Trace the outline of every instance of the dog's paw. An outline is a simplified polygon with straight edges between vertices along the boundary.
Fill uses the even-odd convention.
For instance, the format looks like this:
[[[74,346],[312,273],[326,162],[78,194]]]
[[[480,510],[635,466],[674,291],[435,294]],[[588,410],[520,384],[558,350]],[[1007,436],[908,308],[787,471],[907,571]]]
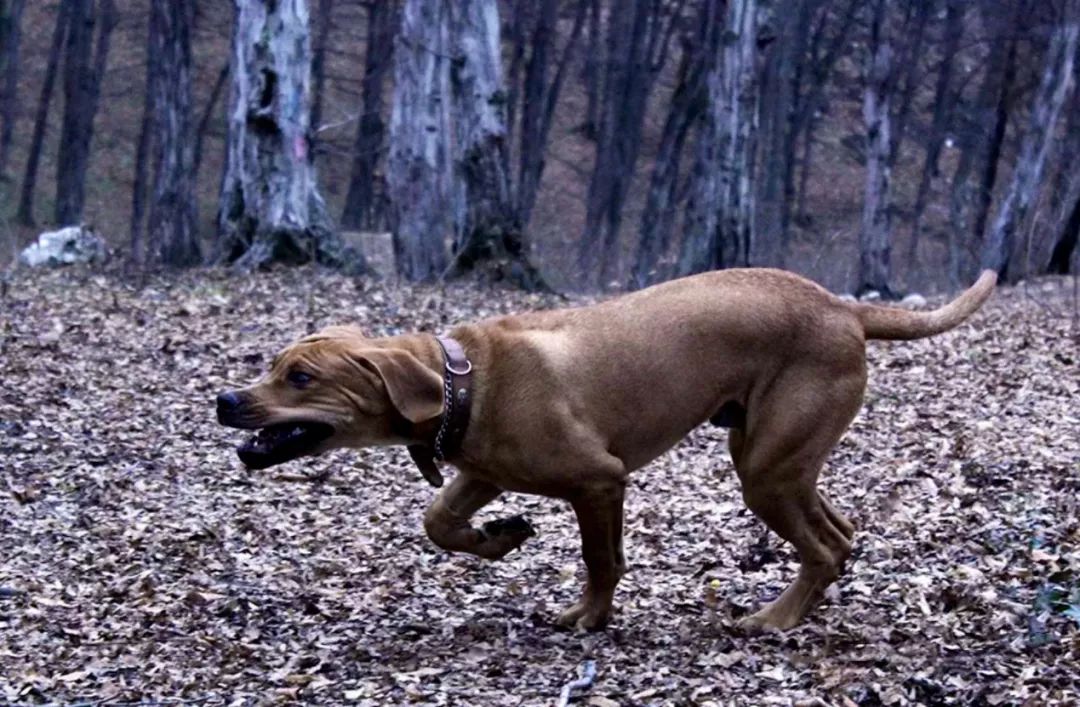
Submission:
[[[529,538],[535,536],[537,532],[523,516],[519,515],[508,518],[486,522],[480,529],[480,536],[484,551],[477,554],[495,560],[500,559],[513,550],[519,547]]]
[[[603,629],[608,623],[610,612],[610,607],[603,607],[583,601],[579,601],[560,614],[556,620],[557,625],[578,631],[598,631]]]
[[[526,519],[521,515],[517,515],[509,518],[499,519],[487,522],[482,527],[483,533],[489,537],[508,536],[521,538],[521,542],[528,538],[536,535],[536,531]]]
[[[736,628],[743,633],[749,635],[761,635],[785,631],[796,626],[799,622],[796,617],[777,616],[767,607],[757,612],[743,617],[736,622]]]

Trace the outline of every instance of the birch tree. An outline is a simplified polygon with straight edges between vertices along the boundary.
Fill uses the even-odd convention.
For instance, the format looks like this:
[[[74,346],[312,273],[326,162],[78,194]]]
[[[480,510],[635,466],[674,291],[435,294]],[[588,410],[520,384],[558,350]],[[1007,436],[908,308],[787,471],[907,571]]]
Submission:
[[[310,137],[312,51],[309,30],[309,11],[305,0],[236,0],[232,60],[232,77],[225,165],[219,204],[219,259],[242,269],[260,268],[271,262],[304,263],[312,261],[355,269],[362,268],[362,258],[345,250],[334,233],[323,201],[317,189]]]

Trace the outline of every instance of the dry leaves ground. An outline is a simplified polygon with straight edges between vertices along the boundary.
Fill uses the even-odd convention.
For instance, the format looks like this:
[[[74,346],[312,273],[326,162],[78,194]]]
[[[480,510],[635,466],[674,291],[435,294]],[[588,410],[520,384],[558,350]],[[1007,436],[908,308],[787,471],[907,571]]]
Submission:
[[[706,428],[633,477],[626,522],[630,573],[620,586],[614,624],[603,634],[577,635],[552,628],[554,613],[575,598],[581,579],[576,530],[567,507],[551,500],[510,496],[485,516],[525,511],[541,534],[499,564],[441,552],[423,537],[420,514],[433,495],[399,450],[338,453],[281,468],[277,476],[243,471],[231,450],[239,435],[214,424],[212,395],[259,374],[276,348],[317,325],[355,320],[374,333],[442,329],[459,320],[557,303],[519,294],[473,288],[390,288],[300,269],[234,281],[212,271],[152,280],[137,288],[111,276],[78,271],[16,276],[0,306],[0,702],[235,704],[289,702],[382,704],[551,705],[587,659],[596,661],[597,677],[580,704],[1068,704],[1080,701],[1080,357],[1070,319],[1072,282],[1056,279],[1000,293],[969,325],[934,340],[870,347],[871,381],[865,408],[829,463],[823,485],[860,528],[849,571],[805,625],[784,635],[745,638],[732,630],[732,619],[779,592],[795,571],[792,555],[742,506],[723,431]],[[323,483],[290,483],[279,475],[333,471]]]

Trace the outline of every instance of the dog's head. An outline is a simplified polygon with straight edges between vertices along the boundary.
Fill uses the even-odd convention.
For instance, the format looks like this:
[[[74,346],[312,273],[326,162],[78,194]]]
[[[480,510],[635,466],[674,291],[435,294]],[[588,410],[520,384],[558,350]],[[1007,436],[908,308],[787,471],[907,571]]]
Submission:
[[[441,415],[443,404],[442,376],[427,366],[401,341],[368,339],[355,327],[332,327],[289,345],[273,359],[270,371],[253,386],[221,393],[217,398],[217,418],[222,425],[259,431],[236,450],[247,467],[259,469],[336,448],[404,443],[403,429],[410,423],[420,423]]]

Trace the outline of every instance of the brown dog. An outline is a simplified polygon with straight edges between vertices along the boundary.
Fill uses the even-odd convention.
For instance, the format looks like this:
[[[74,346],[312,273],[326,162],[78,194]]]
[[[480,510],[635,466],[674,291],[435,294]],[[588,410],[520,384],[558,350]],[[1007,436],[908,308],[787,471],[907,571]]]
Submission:
[[[997,276],[985,271],[974,286],[940,309],[921,313],[844,301],[802,277],[776,270],[748,269],[712,272],[672,281],[592,306],[501,317],[455,328],[451,334],[471,363],[471,406],[466,406],[467,429],[447,459],[461,471],[425,513],[425,531],[438,546],[496,560],[520,545],[533,531],[520,517],[473,528],[470,517],[504,491],[538,494],[569,500],[579,521],[588,580],[581,599],[559,616],[559,623],[589,630],[602,626],[609,617],[615,587],[625,568],[622,546],[623,503],[628,474],[662,454],[705,420],[730,428],[730,450],[747,506],[798,551],[802,566],[796,579],[775,601],[743,620],[744,627],[785,629],[796,625],[838,576],[850,552],[854,528],[816,488],[819,470],[861,405],[866,379],[865,340],[924,338],[956,327],[991,295]],[[262,431],[239,449],[246,464],[259,468],[333,448],[396,444],[438,446],[445,430],[444,410],[466,400],[455,400],[445,352],[434,335],[420,334],[370,339],[353,327],[333,327],[289,346],[274,359],[269,375],[253,386],[218,396],[219,422],[231,426]]]

